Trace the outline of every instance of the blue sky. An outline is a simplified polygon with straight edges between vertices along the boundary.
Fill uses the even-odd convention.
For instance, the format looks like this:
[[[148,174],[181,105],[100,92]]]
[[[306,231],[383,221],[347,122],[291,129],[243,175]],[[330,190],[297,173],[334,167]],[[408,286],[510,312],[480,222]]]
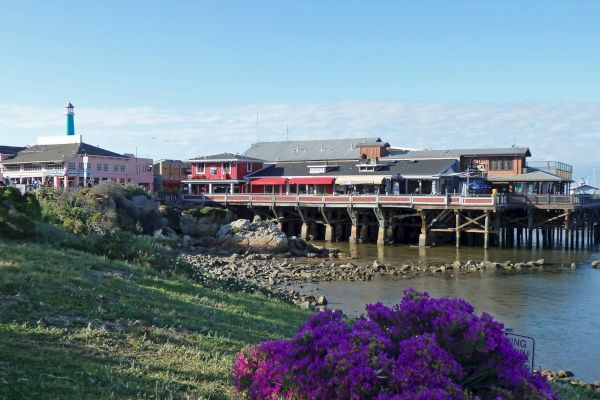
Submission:
[[[558,158],[576,164],[583,176],[590,176],[597,163],[596,143],[600,135],[600,31],[597,27],[600,1],[495,1],[384,1],[378,2],[328,1],[162,1],[105,1],[61,2],[0,0],[0,143],[5,144],[31,144],[39,134],[63,134],[62,106],[70,99],[76,105],[76,126],[86,141],[120,151],[131,151],[133,146],[155,158],[182,158],[224,150],[243,151],[256,137],[256,116],[258,112],[260,140],[284,139],[287,124],[292,139],[350,136],[381,136],[401,147],[462,147],[530,145],[535,159]]]

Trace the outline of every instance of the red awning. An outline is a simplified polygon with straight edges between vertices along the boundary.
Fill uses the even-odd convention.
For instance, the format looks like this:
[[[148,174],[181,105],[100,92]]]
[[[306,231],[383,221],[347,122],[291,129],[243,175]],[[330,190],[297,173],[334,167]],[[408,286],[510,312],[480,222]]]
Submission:
[[[290,178],[289,183],[292,184],[312,184],[310,185],[318,184],[329,185],[333,184],[333,182],[335,178],[333,177],[301,177],[297,178]]]
[[[286,182],[286,178],[279,178],[275,177],[273,178],[260,178],[255,180],[251,180],[251,185],[284,185]]]

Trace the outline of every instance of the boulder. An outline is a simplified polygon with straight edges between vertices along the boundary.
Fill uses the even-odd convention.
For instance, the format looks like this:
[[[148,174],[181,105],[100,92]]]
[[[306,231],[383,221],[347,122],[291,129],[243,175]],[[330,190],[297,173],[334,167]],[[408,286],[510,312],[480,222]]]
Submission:
[[[381,261],[377,259],[375,261],[374,259],[372,266],[375,271],[379,271],[384,268],[385,268],[385,264]]]
[[[600,268],[600,261],[592,261],[591,266],[596,269]]]
[[[206,220],[205,217],[197,218],[190,214],[182,213],[179,225],[180,230],[182,234],[186,234],[192,236],[212,236],[214,237],[219,229],[219,225],[215,223],[205,223]]]

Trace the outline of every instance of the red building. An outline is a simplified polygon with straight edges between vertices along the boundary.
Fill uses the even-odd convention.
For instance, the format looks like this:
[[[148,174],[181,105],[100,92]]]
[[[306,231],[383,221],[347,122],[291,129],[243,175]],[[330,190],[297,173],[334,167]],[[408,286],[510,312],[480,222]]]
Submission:
[[[191,173],[183,183],[187,185],[189,194],[214,193],[244,193],[248,192],[246,176],[251,174],[263,168],[263,161],[255,158],[229,153],[222,153],[214,155],[198,157],[189,161],[191,164]]]

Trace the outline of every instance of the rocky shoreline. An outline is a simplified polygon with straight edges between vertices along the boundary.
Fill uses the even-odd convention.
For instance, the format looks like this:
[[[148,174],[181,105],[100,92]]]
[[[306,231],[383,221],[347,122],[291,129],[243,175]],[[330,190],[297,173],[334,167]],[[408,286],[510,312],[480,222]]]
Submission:
[[[329,281],[368,281],[376,278],[389,277],[399,278],[422,275],[444,275],[452,278],[458,275],[488,271],[498,271],[502,273],[512,273],[541,271],[547,268],[568,268],[562,265],[546,265],[543,259],[526,262],[509,262],[499,263],[487,261],[472,261],[435,264],[421,262],[398,264],[387,264],[379,260],[370,263],[345,260],[344,254],[336,254],[336,258],[330,258],[328,254],[334,254],[327,250],[311,258],[290,257],[289,253],[276,255],[268,254],[247,253],[242,255],[235,253],[229,256],[221,256],[208,254],[186,253],[182,256],[188,262],[197,267],[206,275],[216,280],[233,280],[241,285],[252,284],[273,292],[279,296],[304,308],[313,309],[327,305],[327,299],[323,296],[318,297],[301,293],[299,289],[303,283]],[[290,238],[291,242],[302,243],[301,239]]]
[[[541,369],[540,372],[547,377],[548,380],[555,383],[571,385],[571,386],[580,387],[593,390],[600,391],[600,381],[595,382],[591,383],[576,379],[573,372],[564,370],[556,371]]]

